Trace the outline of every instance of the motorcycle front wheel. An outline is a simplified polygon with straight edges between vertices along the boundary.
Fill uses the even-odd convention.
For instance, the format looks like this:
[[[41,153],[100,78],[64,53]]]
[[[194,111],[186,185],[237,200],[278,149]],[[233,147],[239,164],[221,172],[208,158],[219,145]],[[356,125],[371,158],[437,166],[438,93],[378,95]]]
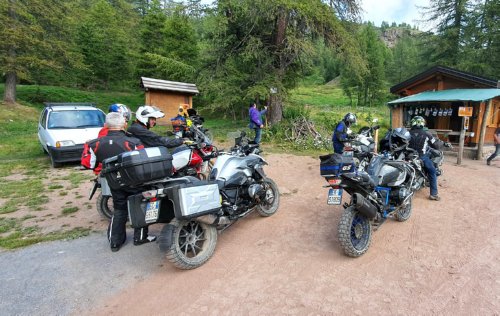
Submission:
[[[351,257],[358,257],[364,254],[370,246],[372,233],[372,227],[369,219],[361,214],[352,206],[350,206],[343,211],[338,227],[338,231],[339,241],[345,254]]]
[[[217,231],[215,227],[194,220],[188,221],[182,221],[175,219],[171,223],[164,226],[158,241],[161,249],[167,252],[166,256],[168,261],[178,268],[186,270],[194,269],[202,265],[211,258],[215,250],[217,239]]]
[[[113,215],[114,210],[113,205],[113,201],[112,196],[103,196],[101,192],[97,198],[96,202],[96,206],[99,213],[103,216],[108,219],[111,219]]]
[[[274,181],[270,178],[266,178],[263,182],[264,189],[266,193],[264,198],[256,208],[259,214],[264,217],[268,217],[274,214],[278,210],[280,199],[280,195],[278,187]]]
[[[402,222],[403,222],[409,219],[412,213],[412,203],[413,197],[412,197],[410,198],[409,198],[405,205],[401,207],[397,212],[396,210],[395,216],[394,216],[397,221]]]

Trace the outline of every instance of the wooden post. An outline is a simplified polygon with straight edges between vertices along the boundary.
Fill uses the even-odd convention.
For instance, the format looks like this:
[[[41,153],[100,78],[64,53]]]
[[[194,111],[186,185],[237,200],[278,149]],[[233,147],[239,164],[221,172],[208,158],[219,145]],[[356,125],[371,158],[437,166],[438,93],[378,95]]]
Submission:
[[[481,128],[479,138],[477,153],[476,158],[478,160],[482,160],[484,140],[486,131],[487,124],[488,124],[487,120],[489,115],[490,110],[492,106],[492,100],[494,99],[490,99],[486,105],[481,124]]]
[[[465,120],[465,117],[462,117],[461,127],[459,141],[459,149],[457,159],[457,164],[460,165],[461,165],[463,154],[464,147],[465,133],[465,128],[464,124]]]

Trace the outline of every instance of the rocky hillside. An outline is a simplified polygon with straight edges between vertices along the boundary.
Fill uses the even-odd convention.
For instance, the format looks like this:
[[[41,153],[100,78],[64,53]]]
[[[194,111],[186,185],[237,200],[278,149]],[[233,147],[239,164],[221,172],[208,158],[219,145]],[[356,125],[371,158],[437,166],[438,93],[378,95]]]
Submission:
[[[381,40],[385,43],[387,47],[392,48],[396,45],[397,41],[406,35],[415,36],[422,32],[420,30],[398,27],[392,27],[384,30],[380,28],[380,36]]]

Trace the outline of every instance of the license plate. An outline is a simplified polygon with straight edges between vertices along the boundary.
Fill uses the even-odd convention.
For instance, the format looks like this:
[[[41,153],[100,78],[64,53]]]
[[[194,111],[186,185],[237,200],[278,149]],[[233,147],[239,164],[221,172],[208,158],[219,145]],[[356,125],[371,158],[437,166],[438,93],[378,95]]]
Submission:
[[[342,190],[344,190],[340,188],[338,189],[329,189],[328,196],[327,204],[330,205],[340,205],[342,200]]]
[[[344,151],[342,155],[344,156],[351,157],[353,156],[353,151]]]
[[[146,206],[146,210],[145,219],[146,223],[155,222],[157,221],[158,217],[159,205],[160,201],[156,201],[154,202],[148,202]]]

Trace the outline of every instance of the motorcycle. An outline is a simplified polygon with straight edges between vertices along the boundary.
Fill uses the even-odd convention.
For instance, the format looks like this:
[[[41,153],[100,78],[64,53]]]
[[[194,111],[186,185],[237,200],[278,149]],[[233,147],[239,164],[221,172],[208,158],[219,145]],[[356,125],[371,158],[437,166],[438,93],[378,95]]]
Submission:
[[[211,139],[205,134],[194,124],[190,129],[193,141],[187,141],[187,145],[181,146],[177,148],[173,151],[173,173],[172,177],[194,176],[200,179],[206,179],[210,173],[213,165],[211,160],[218,156],[217,148],[212,143]],[[92,180],[94,184],[89,197],[90,201],[98,189],[101,189],[96,200],[96,207],[99,214],[108,219],[111,219],[113,215],[113,203],[110,189],[105,178],[98,175],[95,179]]]
[[[352,155],[354,159],[354,162],[358,170],[365,170],[373,156],[375,152],[376,144],[374,138],[374,132],[381,127],[378,125],[372,125],[379,120],[374,119],[370,125],[361,128],[357,134],[349,133],[349,141],[345,143],[344,152],[346,156]]]
[[[410,163],[402,160],[395,160],[389,151],[380,155],[375,156],[369,164],[366,171],[352,171],[348,161],[338,159],[332,159],[322,155],[322,161],[320,165],[321,174],[327,180],[329,188],[327,204],[340,206],[344,189],[351,196],[350,201],[343,204],[344,208],[338,226],[339,242],[345,254],[351,257],[358,257],[366,253],[370,245],[373,231],[381,226],[386,219],[391,217],[401,222],[406,221],[411,215],[412,211],[413,185],[417,173]],[[325,172],[328,168],[333,171]]]
[[[214,253],[218,234],[249,214],[256,210],[260,216],[267,217],[272,215],[278,210],[280,198],[279,190],[275,182],[266,175],[263,168],[267,163],[261,156],[254,154],[243,155],[224,153],[219,155],[214,165],[208,181],[202,181],[193,177],[169,178],[148,183],[142,186],[142,193],[129,197],[128,204],[132,227],[142,227],[148,224],[160,222],[169,224],[164,226],[158,239],[160,249],[166,252],[167,260],[179,269],[194,269],[208,261]]]

